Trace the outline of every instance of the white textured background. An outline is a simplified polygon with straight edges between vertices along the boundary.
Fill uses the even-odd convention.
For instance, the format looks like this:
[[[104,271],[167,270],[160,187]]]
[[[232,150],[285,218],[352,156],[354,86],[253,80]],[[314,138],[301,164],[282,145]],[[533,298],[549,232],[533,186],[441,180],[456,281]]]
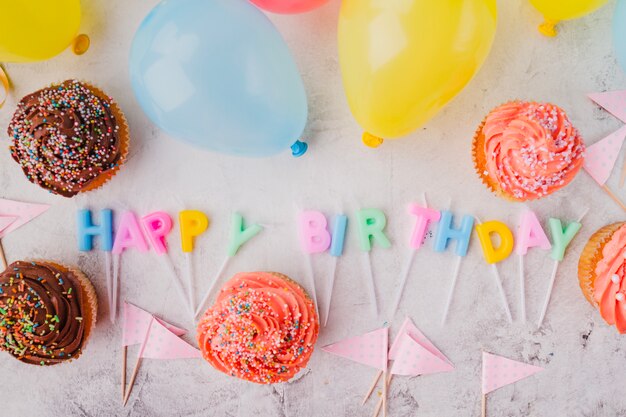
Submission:
[[[224,376],[200,360],[145,361],[127,408],[120,407],[120,329],[108,323],[102,253],[78,253],[74,219],[77,208],[131,209],[142,215],[159,208],[175,214],[184,206],[205,211],[212,219],[211,229],[196,242],[198,299],[225,255],[230,214],[237,209],[250,220],[272,225],[243,248],[228,272],[275,269],[306,283],[306,264],[297,244],[294,203],[333,214],[342,207],[350,213],[364,206],[381,207],[388,216],[392,250],[374,250],[372,260],[382,306],[388,307],[408,252],[406,243],[413,222],[405,206],[426,191],[432,204],[444,209],[451,197],[456,214],[470,213],[515,225],[522,207],[491,196],[473,173],[469,146],[476,126],[491,108],[511,99],[545,100],[563,106],[590,144],[617,129],[621,123],[586,99],[587,92],[626,88],[626,77],[613,59],[610,25],[614,2],[592,16],[564,25],[557,39],[544,39],[535,29],[541,17],[525,0],[501,0],[499,27],[492,53],[474,81],[432,121],[410,137],[371,151],[360,144],[360,129],[350,115],[342,89],[336,47],[337,0],[308,15],[272,17],[295,55],[309,95],[310,117],[306,136],[311,148],[305,158],[293,159],[288,153],[266,160],[241,159],[197,151],[164,135],[148,122],[131,93],[126,60],[133,34],[142,18],[158,1],[85,0],[82,31],[91,35],[92,47],[82,58],[67,52],[45,64],[6,65],[15,85],[14,94],[0,114],[0,126],[4,132],[18,98],[50,83],[74,77],[97,84],[120,102],[132,129],[131,159],[106,188],[69,200],[51,195],[28,182],[10,156],[6,136],[0,151],[0,197],[53,204],[48,213],[3,240],[9,259],[48,258],[80,266],[92,279],[101,297],[99,324],[82,358],[71,365],[43,368],[23,365],[6,354],[0,355],[0,416],[69,416],[154,415],[209,416],[301,416],[370,415],[372,406],[360,407],[360,399],[375,372],[316,350],[305,376],[287,385],[257,386]],[[506,323],[492,277],[475,238],[464,262],[447,326],[440,326],[443,302],[450,281],[453,253],[436,254],[428,247],[419,254],[393,327],[395,331],[407,313],[456,365],[456,372],[416,378],[396,378],[391,389],[390,416],[470,416],[479,414],[481,348],[546,367],[545,373],[490,394],[488,404],[490,416],[626,416],[624,386],[625,340],[586,303],[577,285],[576,266],[581,247],[595,229],[623,218],[623,213],[602,193],[590,177],[582,172],[568,188],[531,206],[545,222],[548,215],[573,220],[587,207],[592,209],[561,267],[544,329],[537,331],[532,323]],[[340,259],[331,323],[321,332],[318,346],[373,329],[387,320],[370,318],[364,281],[365,259],[349,226],[347,253]],[[184,310],[161,264],[150,254],[130,253],[123,255],[122,297],[177,323],[188,326]],[[534,250],[527,256],[528,315],[534,322],[542,302],[552,264],[546,253]],[[500,266],[513,314],[518,317],[517,259],[512,257]],[[331,267],[328,255],[313,259],[320,288]],[[184,265],[176,232],[171,237],[172,255],[179,268]],[[617,188],[621,157],[609,185]]]

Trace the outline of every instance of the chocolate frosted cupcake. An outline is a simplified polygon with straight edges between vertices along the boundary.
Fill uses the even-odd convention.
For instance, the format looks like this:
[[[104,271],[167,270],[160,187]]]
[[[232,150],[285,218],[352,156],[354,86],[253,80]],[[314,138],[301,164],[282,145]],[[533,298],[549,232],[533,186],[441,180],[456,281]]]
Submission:
[[[42,89],[25,97],[21,100],[8,128],[8,133],[12,140],[11,152],[14,160],[20,164],[26,176],[30,181],[55,194],[71,197],[81,192],[92,190],[99,187],[113,177],[126,157],[128,149],[128,128],[123,114],[111,98],[95,87],[73,80],[68,80],[61,84]]]
[[[47,261],[19,261],[10,265],[0,276],[0,350],[5,350],[22,362],[37,365],[53,365],[76,359],[81,353],[95,325],[97,310],[97,300],[95,291],[92,285],[82,272]]]
[[[495,108],[489,113],[477,131],[472,146],[472,154],[476,170],[483,183],[498,196],[513,201],[525,201],[538,199],[549,195],[564,187],[571,182],[582,167],[585,149],[584,141],[563,110],[557,106],[547,103],[514,101]]]

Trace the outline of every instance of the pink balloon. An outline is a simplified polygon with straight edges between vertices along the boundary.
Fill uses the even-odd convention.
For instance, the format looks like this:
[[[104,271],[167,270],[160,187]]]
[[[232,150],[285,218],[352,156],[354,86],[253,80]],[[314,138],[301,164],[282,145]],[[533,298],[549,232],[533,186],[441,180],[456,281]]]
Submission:
[[[282,14],[294,14],[308,12],[325,4],[329,0],[251,0],[255,5],[267,11]]]

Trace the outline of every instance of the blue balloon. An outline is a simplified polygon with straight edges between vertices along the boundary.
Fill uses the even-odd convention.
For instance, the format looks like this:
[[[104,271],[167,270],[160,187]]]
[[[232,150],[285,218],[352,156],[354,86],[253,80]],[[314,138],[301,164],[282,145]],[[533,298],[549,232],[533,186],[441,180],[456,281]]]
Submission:
[[[617,59],[624,71],[626,71],[626,0],[619,0],[615,11],[613,23],[613,41]]]
[[[287,149],[301,137],[307,120],[307,100],[304,86],[296,65],[286,44],[274,26],[264,14],[246,0],[165,0],[156,6],[142,22],[133,40],[130,56],[130,74],[133,91],[144,111],[154,123],[170,135],[204,148],[221,152],[249,156],[265,156],[275,154]]]

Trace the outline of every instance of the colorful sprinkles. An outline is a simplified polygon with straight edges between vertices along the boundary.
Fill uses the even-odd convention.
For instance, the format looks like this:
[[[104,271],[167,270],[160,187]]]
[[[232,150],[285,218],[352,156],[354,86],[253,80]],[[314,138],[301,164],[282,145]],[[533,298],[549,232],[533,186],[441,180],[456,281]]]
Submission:
[[[54,265],[41,262],[27,262],[19,261],[10,265],[0,276],[0,349],[10,353],[18,359],[29,364],[52,365],[74,358],[80,354],[84,339],[84,327],[82,323],[82,300],[70,292],[78,281],[71,271],[61,271]]]
[[[262,384],[268,384],[287,381],[306,365],[312,353],[319,329],[318,321],[313,303],[299,285],[285,277],[274,273],[259,272],[238,274],[229,281],[221,291],[216,304],[208,310],[198,326],[198,342],[204,358],[219,370],[229,375]]]
[[[116,169],[122,161],[120,141],[119,125],[111,108],[113,101],[109,98],[101,98],[86,85],[75,80],[68,80],[61,84],[40,90],[23,98],[19,104],[7,131],[12,140],[11,152],[14,160],[19,163],[28,179],[53,193],[69,197],[75,195],[104,173]]]
[[[545,196],[567,185],[582,167],[585,149],[584,141],[563,110],[553,104],[513,102],[499,107],[490,113],[482,130],[485,136],[484,151],[488,164],[482,174],[495,180],[505,193],[518,200],[537,199]]]

